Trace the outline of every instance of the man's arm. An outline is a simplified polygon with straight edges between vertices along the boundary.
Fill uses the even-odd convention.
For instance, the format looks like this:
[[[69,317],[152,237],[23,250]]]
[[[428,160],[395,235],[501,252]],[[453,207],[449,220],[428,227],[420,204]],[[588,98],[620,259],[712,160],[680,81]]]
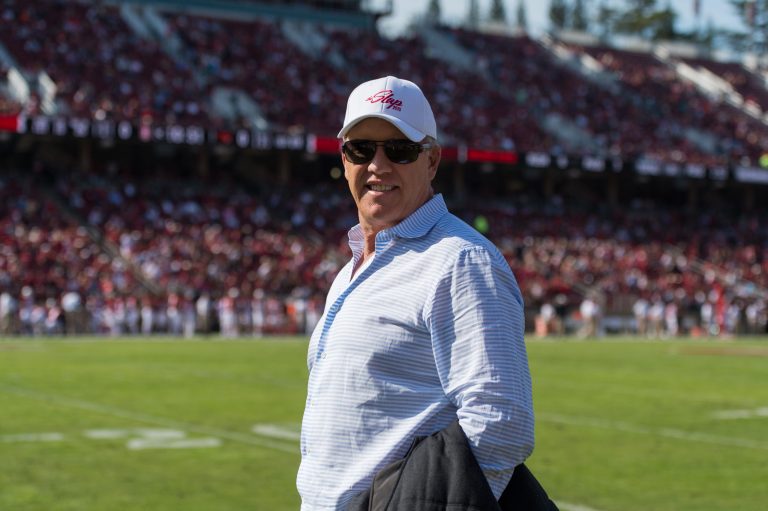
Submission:
[[[500,497],[511,477],[514,467],[524,461],[534,449],[533,414],[530,375],[523,336],[524,326],[522,298],[517,284],[503,257],[480,247],[464,249],[438,283],[426,312],[437,368],[445,394],[456,405],[459,422],[486,477],[496,498]]]

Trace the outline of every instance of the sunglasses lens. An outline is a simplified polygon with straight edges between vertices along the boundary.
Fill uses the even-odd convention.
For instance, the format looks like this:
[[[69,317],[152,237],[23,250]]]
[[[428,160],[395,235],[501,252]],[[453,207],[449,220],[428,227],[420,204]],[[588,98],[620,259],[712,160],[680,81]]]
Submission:
[[[345,155],[352,163],[359,164],[366,163],[373,159],[376,150],[376,146],[375,142],[369,141],[348,141],[343,144],[343,148]]]
[[[422,145],[406,140],[391,140],[384,142],[379,142],[367,140],[352,140],[344,143],[342,147],[345,155],[348,160],[355,164],[362,164],[370,162],[374,157],[378,145],[383,145],[385,154],[390,161],[399,164],[406,164],[411,163],[417,160],[422,149]]]
[[[407,163],[411,163],[417,160],[420,152],[421,146],[415,143],[404,141],[393,141],[385,143],[385,153],[392,162],[402,164]]]

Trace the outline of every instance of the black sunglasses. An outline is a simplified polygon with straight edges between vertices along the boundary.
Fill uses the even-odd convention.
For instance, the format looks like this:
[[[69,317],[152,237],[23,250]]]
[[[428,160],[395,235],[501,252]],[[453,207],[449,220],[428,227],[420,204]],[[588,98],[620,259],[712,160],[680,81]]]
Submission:
[[[383,146],[385,154],[390,161],[397,164],[405,164],[412,163],[418,159],[420,153],[424,150],[432,147],[432,144],[423,144],[404,139],[393,139],[384,141],[360,140],[350,140],[345,142],[342,146],[343,153],[349,161],[355,164],[362,164],[370,162],[374,158],[377,146]]]

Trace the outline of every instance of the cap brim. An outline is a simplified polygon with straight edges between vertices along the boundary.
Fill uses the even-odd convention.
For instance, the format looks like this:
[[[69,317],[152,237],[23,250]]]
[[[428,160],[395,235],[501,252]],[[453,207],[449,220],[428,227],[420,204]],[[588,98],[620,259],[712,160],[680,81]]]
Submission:
[[[409,140],[416,142],[421,142],[427,135],[412,127],[399,118],[383,113],[370,113],[359,117],[350,122],[342,128],[336,137],[341,139],[356,125],[360,122],[368,118],[379,118],[388,121],[401,131]]]

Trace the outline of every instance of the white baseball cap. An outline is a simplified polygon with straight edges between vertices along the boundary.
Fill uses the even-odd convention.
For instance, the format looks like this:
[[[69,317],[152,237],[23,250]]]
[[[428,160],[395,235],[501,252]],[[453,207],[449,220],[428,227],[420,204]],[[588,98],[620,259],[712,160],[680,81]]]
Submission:
[[[387,76],[363,83],[354,89],[349,97],[343,127],[336,137],[343,138],[351,128],[364,119],[373,117],[383,119],[390,122],[412,141],[421,142],[427,135],[437,140],[436,122],[430,105],[420,88],[413,82],[391,76]]]

